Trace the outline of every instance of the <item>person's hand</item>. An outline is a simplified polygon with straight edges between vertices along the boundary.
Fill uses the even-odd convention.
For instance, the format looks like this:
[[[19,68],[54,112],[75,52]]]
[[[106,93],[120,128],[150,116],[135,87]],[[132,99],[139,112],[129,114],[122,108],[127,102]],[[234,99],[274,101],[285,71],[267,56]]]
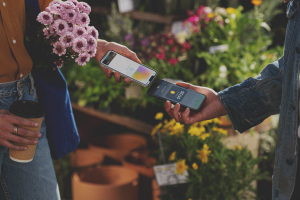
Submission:
[[[220,100],[216,92],[210,88],[195,86],[188,83],[180,82],[179,82],[175,84],[177,85],[188,89],[190,89],[203,94],[206,96],[206,99],[202,106],[198,112],[192,111],[188,108],[187,107],[184,111],[180,110],[180,104],[179,106],[178,102],[172,110],[171,104],[172,105],[170,101],[167,101],[165,105],[165,109],[168,114],[178,122],[186,124],[190,124],[201,121],[215,118],[221,116],[226,115],[226,111],[222,105]]]
[[[14,124],[18,125],[19,126],[38,127],[39,125],[38,123],[27,119],[15,116],[11,116],[7,110],[2,109],[1,111],[0,109],[0,145],[4,146],[10,149],[20,151],[28,149],[26,145],[33,145],[39,143],[35,140],[32,140],[21,137],[19,135],[24,136],[26,136],[36,138],[40,138],[41,134],[38,132],[36,132],[22,128],[18,127],[18,135],[14,135]],[[18,146],[11,143],[10,141],[13,141],[19,143],[24,144],[24,146]]]
[[[126,47],[122,45],[112,42],[108,42],[104,40],[98,40],[97,43],[97,50],[96,55],[95,57],[98,62],[98,63],[108,50],[112,50],[125,56],[139,63],[141,63],[142,62],[138,59],[137,55]],[[109,79],[114,75],[116,82],[118,83],[122,82],[122,77],[121,79],[120,73],[116,72],[113,73],[111,69],[106,69],[100,66],[100,67],[106,75],[107,78]],[[130,79],[128,78],[124,78],[124,82],[127,84],[130,84]]]

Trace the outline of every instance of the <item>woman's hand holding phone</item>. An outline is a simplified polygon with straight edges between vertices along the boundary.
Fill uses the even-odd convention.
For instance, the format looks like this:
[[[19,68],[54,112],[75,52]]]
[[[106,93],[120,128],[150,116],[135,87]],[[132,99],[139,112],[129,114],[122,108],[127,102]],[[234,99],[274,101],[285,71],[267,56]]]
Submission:
[[[209,88],[191,85],[191,84],[183,82],[179,82],[175,84],[177,85],[203,94],[206,96],[206,99],[200,110],[201,111],[192,111],[188,108],[187,108],[183,111],[180,110],[180,104],[179,106],[178,102],[172,110],[171,104],[172,105],[170,101],[167,101],[165,105],[165,109],[168,114],[178,122],[186,124],[190,124],[201,121],[215,118],[221,116],[226,115],[226,112],[218,96],[217,92]]]
[[[125,46],[118,44],[114,42],[106,42],[108,41],[98,39],[97,44],[97,50],[95,58],[98,62],[99,64],[99,62],[104,55],[105,55],[108,50],[112,50],[121,54],[139,63],[141,63],[136,54],[130,50]],[[122,81],[122,79],[120,73],[116,72],[114,72],[110,69],[106,69],[100,66],[100,67],[106,75],[106,77],[109,79],[113,77],[111,76],[114,76],[117,83],[121,83]],[[131,82],[129,78],[124,78],[124,82],[127,84],[131,84],[129,83]]]

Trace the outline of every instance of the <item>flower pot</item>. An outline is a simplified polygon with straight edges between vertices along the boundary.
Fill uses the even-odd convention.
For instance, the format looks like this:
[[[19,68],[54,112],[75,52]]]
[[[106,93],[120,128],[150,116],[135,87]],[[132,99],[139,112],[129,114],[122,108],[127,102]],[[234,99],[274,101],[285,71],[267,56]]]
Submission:
[[[134,170],[140,175],[139,178],[139,185],[140,183],[139,190],[139,199],[144,200],[152,200],[152,180],[154,176],[154,172],[153,167],[156,161],[154,158],[148,158],[147,155],[148,154],[145,150],[141,150],[132,152],[123,159],[122,162],[123,166]]]
[[[90,147],[93,151],[103,153],[103,154],[115,159],[120,160],[121,160],[132,151],[136,149],[145,148],[147,147],[147,142],[145,138],[141,136],[135,134],[127,133],[123,133],[121,134],[116,134],[98,137],[99,138],[95,138]]]
[[[94,150],[88,149],[76,149],[75,151],[70,154],[70,164],[72,168],[79,169],[100,164],[104,159],[104,155],[102,153],[93,151]]]
[[[124,167],[114,166],[107,166],[103,167],[83,170],[74,173],[72,177],[72,190],[73,200],[138,200],[138,173],[133,170]]]

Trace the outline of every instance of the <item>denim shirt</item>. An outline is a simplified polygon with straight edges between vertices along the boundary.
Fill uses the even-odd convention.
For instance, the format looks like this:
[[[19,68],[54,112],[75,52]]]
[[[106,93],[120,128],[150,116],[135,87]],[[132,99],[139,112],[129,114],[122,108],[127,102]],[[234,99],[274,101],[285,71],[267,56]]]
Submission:
[[[290,199],[294,189],[297,169],[298,139],[297,133],[298,121],[298,74],[300,55],[300,12],[297,12],[300,2],[300,0],[292,0],[287,7],[287,16],[289,19],[286,33],[284,54],[278,61],[268,64],[256,78],[249,78],[241,83],[219,92],[219,97],[226,111],[232,122],[235,129],[242,133],[250,128],[259,124],[265,119],[271,115],[280,113],[280,116],[275,153],[275,165],[273,174],[272,189],[272,200],[286,200]]]

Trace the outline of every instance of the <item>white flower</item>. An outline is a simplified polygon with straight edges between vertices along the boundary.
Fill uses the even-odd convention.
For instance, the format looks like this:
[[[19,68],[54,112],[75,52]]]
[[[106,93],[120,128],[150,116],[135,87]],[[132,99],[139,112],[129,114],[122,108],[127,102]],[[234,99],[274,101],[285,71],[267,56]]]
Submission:
[[[188,33],[187,35],[186,31],[182,31],[180,32],[176,35],[176,39],[178,43],[183,44],[186,40],[187,36],[188,38]]]
[[[223,65],[222,66],[221,65],[219,69],[220,73],[219,75],[221,78],[225,78],[227,75],[227,67]]]
[[[225,8],[220,7],[216,7],[214,13],[217,15],[227,16],[227,13]]]

